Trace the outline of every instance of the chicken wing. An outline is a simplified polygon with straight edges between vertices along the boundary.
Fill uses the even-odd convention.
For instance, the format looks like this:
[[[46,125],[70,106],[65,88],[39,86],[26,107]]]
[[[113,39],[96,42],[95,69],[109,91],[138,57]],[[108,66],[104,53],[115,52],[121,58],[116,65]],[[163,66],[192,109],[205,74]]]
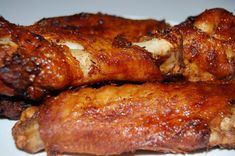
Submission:
[[[38,108],[30,108],[23,113],[20,121],[16,123],[13,129],[13,134],[17,147],[28,152],[34,153],[45,149],[48,155],[54,155],[65,153],[86,153],[100,155],[108,155],[119,154],[125,152],[133,152],[137,150],[149,150],[167,153],[185,153],[219,146],[225,148],[235,148],[235,89],[234,84],[202,83],[186,83],[172,83],[168,84],[150,83],[139,85],[126,84],[121,86],[105,86],[97,89],[91,88],[85,88],[78,90],[63,92],[59,96],[48,99],[45,103]]]
[[[63,45],[69,47],[72,51],[75,44],[79,44],[82,48],[84,43],[81,40],[82,34],[90,35],[94,36],[98,38],[105,38],[112,41],[113,46],[124,47],[134,45],[132,46],[141,45],[143,38],[152,38],[155,32],[160,32],[170,27],[163,23],[164,22],[160,22],[149,20],[134,20],[126,19],[118,17],[99,14],[80,14],[72,16],[58,17],[46,19],[38,22],[31,26],[27,27],[30,31],[40,35],[56,44]],[[146,49],[158,65],[164,77],[173,77],[179,74],[181,70],[181,64],[182,60],[180,57],[182,51],[180,51],[179,46],[181,40],[180,35],[172,31],[157,37],[160,38],[154,42],[153,51],[149,50],[152,45],[148,44],[149,45],[144,44],[140,47],[146,47]],[[146,29],[151,23],[155,23],[154,30],[149,34]],[[104,22],[102,24],[98,24],[99,29],[93,30],[94,25],[96,25],[98,20],[103,19]],[[137,27],[139,23],[141,26]],[[85,20],[83,16],[86,16]],[[84,26],[86,27],[84,30]]]
[[[78,33],[86,34],[95,35],[99,36],[103,38],[108,38],[112,39],[118,35],[122,35],[126,37],[130,41],[138,41],[141,37],[155,33],[157,31],[161,31],[171,26],[164,21],[159,21],[151,19],[137,20],[131,19],[110,15],[99,13],[95,14],[87,13],[81,13],[69,16],[54,17],[50,18],[45,18],[28,27],[28,29],[36,33],[41,32],[39,33],[45,32],[47,33],[48,31],[59,28],[60,29],[64,29],[74,31]]]
[[[49,92],[66,89],[71,86],[78,86],[112,80],[120,80],[136,82],[157,81],[164,79],[172,81],[174,77],[181,76],[190,81],[206,81],[229,80],[234,79],[235,65],[234,15],[223,9],[209,9],[197,16],[193,17],[178,25],[171,27],[162,21],[148,20],[131,20],[113,16],[101,14],[82,14],[44,19],[31,26],[25,27],[20,27],[9,23],[2,18],[0,20],[0,94],[7,96],[19,96],[30,99],[39,99]]]
[[[216,8],[214,9],[210,9],[205,11],[199,15],[194,17],[190,17],[189,19],[184,22],[169,29],[162,33],[158,33],[153,36],[147,38],[141,42],[136,42],[134,44],[144,48],[148,51],[154,54],[158,57],[158,55],[163,53],[169,56],[167,59],[160,67],[162,73],[173,75],[178,74],[182,74],[187,80],[192,81],[208,81],[219,80],[223,79],[226,80],[230,80],[234,78],[235,72],[235,16],[231,13],[223,9]]]
[[[56,43],[47,40],[43,37],[35,34],[22,27],[11,24],[2,18],[0,18],[0,81],[5,86],[1,87],[1,94],[13,96],[22,96],[31,99],[38,99],[48,92],[55,90],[59,90],[64,89],[70,86],[78,86],[103,81],[116,80],[120,80],[138,82],[161,80],[162,78],[159,68],[155,60],[153,60],[150,54],[143,49],[136,46],[131,46],[129,42],[122,37],[118,37],[112,40],[103,39],[96,36],[90,36],[75,34],[65,30],[50,38],[58,39]]]
[[[184,62],[186,67],[184,71],[184,75],[193,81],[197,81],[202,79],[205,80],[231,79],[235,76],[235,16],[231,13],[223,9],[211,9],[207,10],[198,16],[191,18],[180,26],[181,31],[183,38],[183,46]]]

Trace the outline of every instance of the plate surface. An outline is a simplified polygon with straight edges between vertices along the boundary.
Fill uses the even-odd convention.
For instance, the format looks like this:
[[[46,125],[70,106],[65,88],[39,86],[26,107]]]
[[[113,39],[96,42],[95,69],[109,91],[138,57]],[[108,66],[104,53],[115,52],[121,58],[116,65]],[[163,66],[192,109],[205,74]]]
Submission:
[[[91,0],[50,0],[52,1],[42,0],[39,1],[35,0],[0,0],[0,15],[2,16],[11,22],[22,25],[29,25],[40,19],[44,17],[58,16],[65,15],[69,15],[82,12],[94,12],[92,13],[100,12],[117,15],[136,18],[145,18],[164,19],[167,21],[182,22],[189,16],[198,14],[206,9],[217,7],[225,8],[235,14],[235,1],[229,0],[199,0],[195,1],[191,0],[180,0],[176,1],[166,0],[119,0],[101,0],[97,1]],[[4,119],[0,119],[0,156],[46,156],[45,152],[33,155],[21,151],[16,148],[11,134],[11,129],[15,122]],[[185,155],[188,156],[212,156],[217,155],[230,156],[235,155],[235,150],[223,150],[216,149],[205,152]],[[134,154],[126,154],[122,156],[131,156],[135,155],[140,156],[151,156],[156,155],[156,153],[146,152],[138,152]],[[183,156],[181,155],[167,154],[163,154],[165,156]],[[162,154],[157,154],[160,156]]]

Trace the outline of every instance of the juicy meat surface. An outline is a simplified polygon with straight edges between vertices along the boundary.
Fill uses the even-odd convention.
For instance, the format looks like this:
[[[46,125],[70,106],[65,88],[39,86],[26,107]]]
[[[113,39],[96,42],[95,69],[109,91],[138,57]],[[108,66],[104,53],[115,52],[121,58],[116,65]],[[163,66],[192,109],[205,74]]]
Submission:
[[[183,58],[185,66],[183,73],[190,81],[202,81],[228,79],[233,79],[235,72],[235,16],[231,13],[223,9],[215,8],[217,9],[210,9],[205,11],[198,16],[192,17],[185,22],[179,25],[179,30],[182,35],[183,39]]]
[[[17,147],[25,151],[34,153],[45,149],[48,155],[55,155],[63,153],[86,153],[100,155],[110,155],[139,150],[149,150],[167,153],[186,153],[201,149],[206,149],[219,146],[225,148],[235,148],[235,88],[233,83],[186,83],[171,83],[167,84],[153,83],[148,83],[140,85],[135,85],[127,84],[119,86],[108,85],[97,89],[93,88],[85,88],[78,90],[63,92],[59,96],[48,99],[45,103],[38,108],[30,108],[24,112],[20,121],[13,127],[13,134]]]
[[[144,48],[148,51],[152,53],[156,58],[161,54],[165,54],[165,56],[168,56],[164,63],[160,67],[161,72],[166,74],[173,75],[180,74],[184,76],[188,81],[200,81],[229,80],[233,79],[235,75],[235,16],[231,13],[223,9],[216,8],[212,9],[206,10],[197,16],[191,17],[185,21],[162,32],[154,34],[150,37],[146,37],[144,41],[135,43],[135,44]]]
[[[23,27],[18,26],[11,24],[2,18],[0,18],[0,82],[4,85],[0,87],[0,94],[11,96],[22,96],[31,99],[38,99],[48,92],[55,90],[61,90],[73,86],[78,86],[97,82],[113,80],[119,80],[139,82],[161,80],[162,77],[158,66],[149,53],[143,49],[136,46],[131,46],[127,40],[121,36],[111,40],[101,38],[97,36],[89,36],[70,33],[70,31],[62,30],[50,38],[51,40],[47,40],[42,36],[32,33]],[[60,43],[50,41],[53,39],[62,39],[57,41]]]
[[[7,21],[1,17],[0,20],[0,47],[1,51],[0,70],[0,79],[2,84],[9,90],[7,95],[1,87],[1,94],[11,96],[19,95],[20,96],[28,96],[34,98],[38,98],[44,91],[44,89],[57,88],[61,88],[65,86],[69,82],[70,78],[69,70],[69,66],[66,59],[65,54],[67,50],[61,47],[55,45],[49,42],[42,37],[38,35],[30,33],[29,31],[21,27],[11,24]]]
[[[75,29],[85,25],[91,24],[96,21],[101,17],[105,19],[103,24],[108,26],[110,31],[114,31],[115,25],[111,25],[107,20],[115,21],[122,24],[121,20],[131,24],[138,21],[125,19],[118,17],[99,14],[98,15],[92,14],[85,15],[81,14],[72,16],[45,19],[28,28],[18,27],[9,23],[1,18],[1,27],[0,83],[3,83],[3,87],[0,87],[1,94],[7,95],[22,94],[34,99],[38,98],[49,90],[63,89],[69,86],[76,86],[111,80],[118,80],[137,81],[142,82],[146,81],[161,80],[161,75],[183,75],[190,81],[202,81],[228,79],[233,79],[235,70],[235,41],[233,36],[234,32],[234,15],[225,10],[221,9],[210,9],[195,17],[165,31],[157,33],[157,40],[155,37],[151,42],[145,41],[132,44],[126,37],[120,34],[112,39],[97,35],[86,34],[78,33]],[[67,28],[63,25],[72,25],[74,29]],[[29,30],[40,35],[37,35],[29,32]],[[133,30],[131,26],[130,32]]]
[[[137,20],[131,19],[110,15],[99,13],[95,14],[87,13],[82,13],[69,16],[54,17],[50,18],[45,18],[28,27],[28,29],[34,32],[40,32],[44,31],[48,32],[49,31],[57,28],[69,30],[84,34],[95,35],[99,36],[103,38],[108,38],[113,39],[118,35],[122,35],[126,37],[130,41],[138,41],[141,37],[152,34],[170,27],[165,21],[159,21],[151,19]]]

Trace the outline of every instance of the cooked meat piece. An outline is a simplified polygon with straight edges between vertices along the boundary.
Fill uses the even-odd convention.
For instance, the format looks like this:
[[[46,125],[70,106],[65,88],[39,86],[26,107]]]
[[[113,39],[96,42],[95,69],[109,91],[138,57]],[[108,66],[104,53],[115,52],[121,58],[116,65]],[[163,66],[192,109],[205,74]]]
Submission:
[[[31,106],[31,104],[19,98],[13,97],[15,98],[3,96],[0,96],[0,118],[17,119],[20,117],[22,111],[23,112],[27,107]]]
[[[190,81],[211,80],[226,79],[232,79],[235,74],[235,16],[231,13],[223,9],[210,9],[197,16],[190,19],[180,27],[183,38],[183,49],[184,61],[186,68],[184,72],[184,75],[189,78]]]
[[[34,153],[45,149],[48,155],[54,155],[65,153],[86,153],[100,155],[108,155],[119,154],[125,152],[133,152],[137,150],[149,150],[167,153],[186,153],[201,149],[206,149],[219,146],[225,148],[235,148],[235,88],[234,84],[224,83],[186,83],[172,83],[168,84],[150,83],[139,85],[133,85],[127,84],[120,86],[115,86],[109,85],[97,89],[91,88],[85,88],[78,90],[63,92],[59,96],[49,99],[42,105],[38,108],[30,108],[23,113],[21,120],[17,122],[13,129],[13,134],[17,147],[28,152]]]
[[[183,50],[182,43],[183,39],[181,34],[178,28],[173,27],[171,28],[159,33],[157,33],[151,36],[146,36],[141,38],[139,42],[134,42],[133,45],[136,45],[143,48],[148,51],[157,62],[159,62],[159,65],[161,73],[163,74],[165,78],[170,77],[170,78],[174,78],[175,76],[182,75],[184,69],[183,56]]]
[[[151,37],[146,38],[141,42],[134,43],[134,44],[144,48],[148,51],[152,53],[156,58],[161,54],[165,54],[167,59],[160,67],[162,73],[166,75],[172,75],[181,74],[190,81],[208,81],[219,80],[223,79],[226,80],[230,80],[234,78],[235,72],[235,16],[231,13],[223,9],[216,8],[204,11],[204,12],[197,16],[190,18],[184,22],[169,29],[162,33],[163,32],[158,33]]]
[[[158,36],[159,39],[154,38],[154,40],[149,43],[141,42],[145,38],[152,38],[153,34],[149,36],[144,36],[143,32],[141,35],[134,30],[138,28],[137,23],[143,22],[140,27],[138,31],[145,32],[142,27],[147,27],[149,22],[148,20],[142,20],[138,21],[126,19],[119,18],[114,16],[100,15],[101,16],[93,15],[89,15],[86,23],[82,17],[80,13],[79,15],[46,19],[26,28],[35,33],[41,35],[48,40],[60,45],[64,45],[68,47],[72,50],[76,47],[83,47],[82,37],[84,33],[94,36],[98,38],[105,38],[111,40],[113,46],[122,47],[127,47],[133,45],[141,45],[141,47],[146,47],[146,49],[149,53],[156,61],[160,68],[161,72],[164,76],[174,76],[181,72],[181,67],[182,59],[180,59],[181,52],[178,45],[180,44],[181,39],[178,33],[172,31],[168,34],[161,35],[160,37]],[[106,28],[94,30],[98,32],[96,33],[92,33],[89,31],[94,31],[92,27],[94,21],[98,20],[97,17],[104,18],[107,24],[102,24],[101,26]],[[157,26],[155,32],[161,32],[168,27]],[[86,31],[80,28],[87,24],[91,25]],[[109,24],[108,20],[115,22],[113,24]],[[73,25],[72,29],[69,26],[67,29],[66,25]],[[141,41],[137,42],[131,43],[131,41]],[[126,25],[122,24],[126,20]],[[106,32],[102,33],[101,34],[101,30]],[[132,37],[136,36],[135,40]],[[122,27],[125,26],[125,29]],[[163,39],[166,38],[166,40]]]
[[[101,14],[82,14],[44,19],[31,26],[25,27],[20,27],[9,23],[2,18],[0,20],[0,94],[11,97],[15,96],[19,96],[33,100],[43,98],[43,95],[47,94],[56,90],[64,90],[71,86],[78,86],[113,80],[120,80],[136,82],[156,81],[161,81],[163,76],[165,80],[172,81],[181,76],[190,81],[207,81],[234,80],[235,70],[235,38],[234,15],[226,10],[217,8],[208,10],[197,16],[190,18],[177,26],[171,27],[162,21],[146,20],[132,20],[119,17]]]
[[[60,39],[57,44],[47,40],[41,36],[30,32],[25,28],[11,24],[2,18],[0,18],[0,49],[1,57],[0,64],[0,81],[7,87],[1,87],[2,92],[0,94],[15,96],[22,96],[31,99],[39,99],[45,94],[50,91],[64,89],[70,86],[78,86],[102,81],[117,80],[121,80],[137,82],[143,82],[148,81],[161,80],[162,78],[159,68],[156,63],[152,58],[150,54],[143,49],[136,46],[131,46],[129,42],[123,37],[116,37],[113,41],[100,38],[96,36],[88,36],[75,34],[71,34],[65,30],[60,32],[55,38]],[[8,89],[7,92],[4,88]]]
[[[107,40],[95,37],[79,36],[79,41],[77,35],[72,33],[72,34],[64,29],[60,31],[57,35],[61,40],[57,39],[56,45],[47,41],[39,35],[32,34],[23,28],[9,23],[2,18],[1,20],[0,59],[0,85],[0,94],[10,96],[22,96],[31,99],[35,99],[42,98],[43,94],[47,94],[48,90],[52,91],[56,89],[62,89],[71,86],[76,86],[109,80],[149,81],[157,80],[161,80],[161,75],[155,62],[145,51],[135,47],[130,47],[130,43],[126,39],[121,36],[116,38],[112,41]],[[9,112],[11,108],[17,117],[20,112],[16,112],[15,111],[15,107],[7,107],[6,103],[4,103],[3,112]],[[148,23],[154,23],[156,22],[146,22],[146,30]],[[16,105],[25,108],[25,106],[20,106],[21,102]],[[61,44],[67,46],[62,48]],[[89,52],[85,51],[89,48]]]
[[[2,83],[9,89],[9,87],[13,90],[11,96],[19,95],[23,96],[27,96],[33,99],[40,97],[46,89],[58,89],[63,87],[68,84],[71,79],[69,74],[70,70],[67,59],[65,53],[70,53],[67,49],[57,46],[49,42],[42,37],[38,35],[31,33],[27,30],[18,26],[11,24],[2,18],[0,18],[0,49],[1,56],[0,78]],[[6,93],[3,90],[0,94]]]
[[[130,41],[138,41],[142,36],[149,35],[157,31],[161,31],[171,26],[163,21],[152,20],[154,19],[136,20],[130,19],[99,13],[95,14],[87,13],[82,13],[69,16],[65,16],[59,17],[45,18],[37,22],[33,25],[27,28],[31,30],[36,33],[39,31],[40,33],[44,31],[48,32],[49,31],[59,28],[60,29],[64,29],[78,32],[84,34],[97,35],[103,38],[108,38],[112,39],[118,35],[122,35],[126,37]]]

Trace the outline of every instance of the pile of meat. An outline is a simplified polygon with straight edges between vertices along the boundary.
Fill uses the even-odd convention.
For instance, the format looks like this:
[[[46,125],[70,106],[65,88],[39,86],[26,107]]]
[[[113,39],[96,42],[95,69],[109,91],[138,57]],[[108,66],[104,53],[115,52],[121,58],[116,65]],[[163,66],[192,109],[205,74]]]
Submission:
[[[13,25],[0,16],[0,114],[2,118],[19,119],[12,132],[17,147],[22,150],[33,153],[45,150],[49,156],[56,156],[62,154],[70,154],[83,153],[99,155],[112,155],[139,150],[148,150],[166,153],[186,153],[214,147],[235,148],[235,16],[222,8],[209,9],[194,17],[190,17],[180,24],[172,26],[164,21],[159,21],[151,19],[141,20],[128,19],[99,13],[95,14],[83,13],[70,16],[47,18],[41,20],[30,26]]]

